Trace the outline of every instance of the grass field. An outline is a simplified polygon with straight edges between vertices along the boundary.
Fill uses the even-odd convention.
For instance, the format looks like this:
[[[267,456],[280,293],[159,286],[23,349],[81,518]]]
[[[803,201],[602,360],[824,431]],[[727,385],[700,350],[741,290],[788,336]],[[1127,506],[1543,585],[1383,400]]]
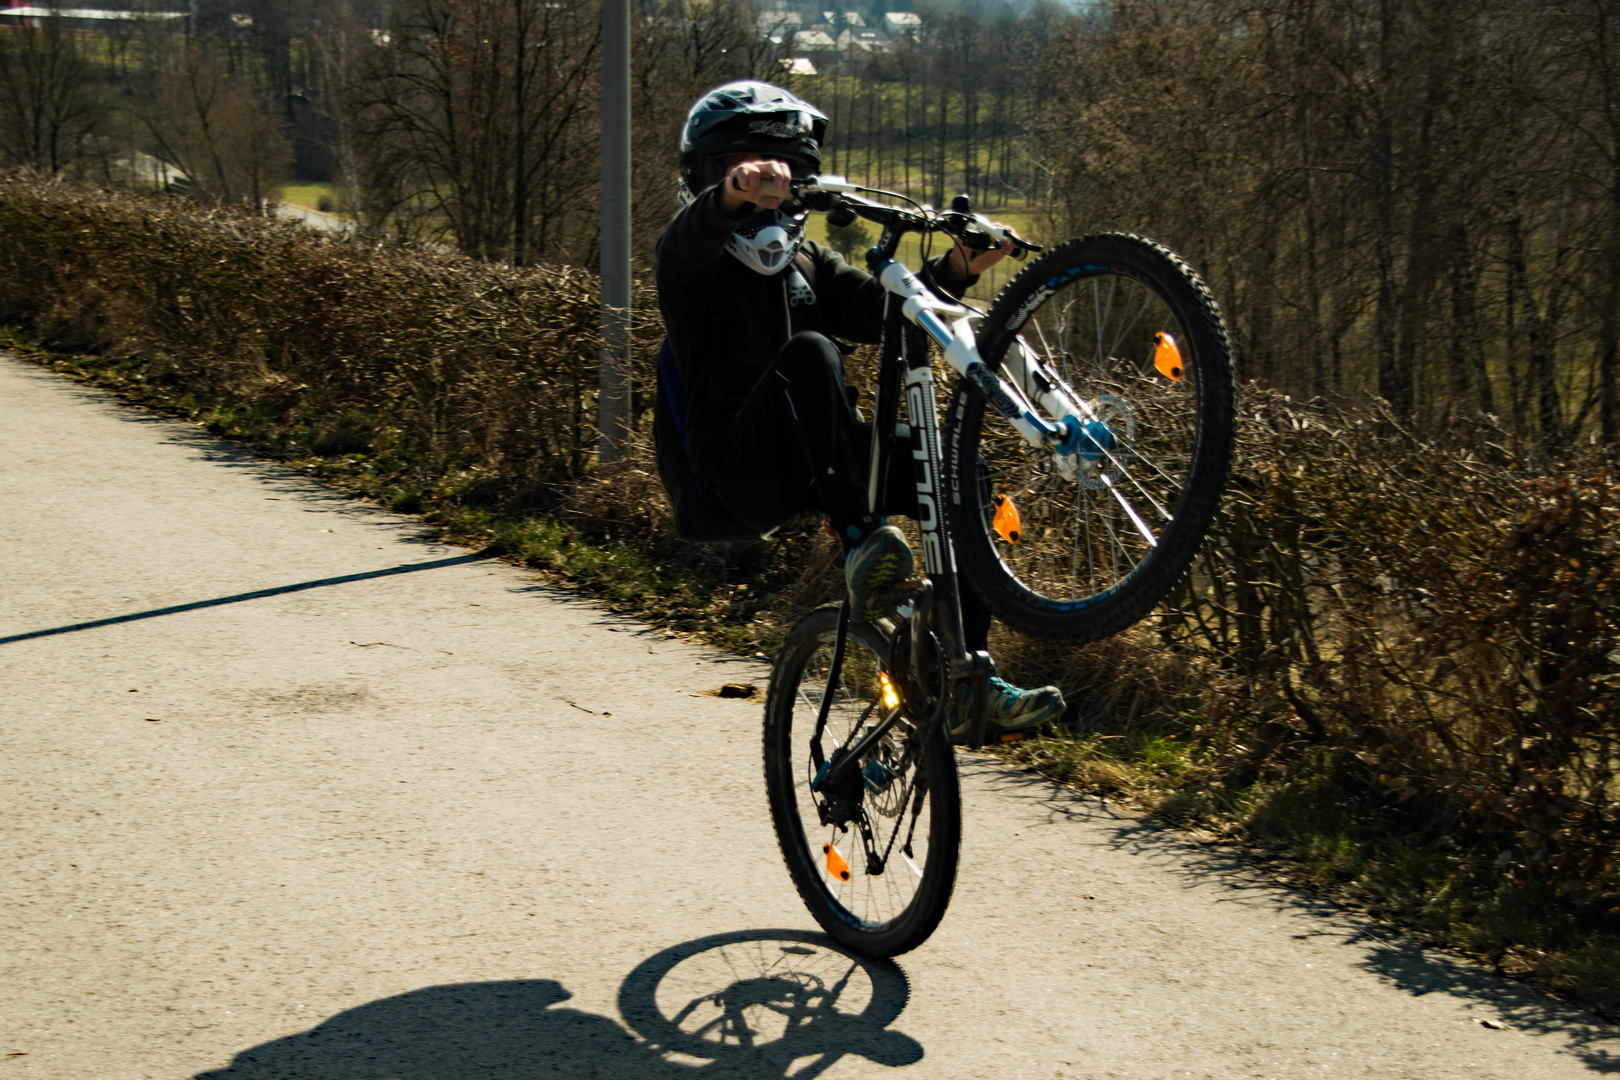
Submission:
[[[312,210],[321,210],[322,200],[326,200],[328,205],[324,212],[336,212],[336,208],[342,204],[338,185],[327,183],[283,185],[279,190],[280,200],[286,204]]]

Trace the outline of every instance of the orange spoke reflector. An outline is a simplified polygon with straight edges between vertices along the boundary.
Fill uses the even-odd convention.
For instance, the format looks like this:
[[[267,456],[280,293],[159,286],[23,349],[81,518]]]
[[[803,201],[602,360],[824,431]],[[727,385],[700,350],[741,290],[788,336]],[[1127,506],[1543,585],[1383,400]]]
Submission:
[[[1161,374],[1173,381],[1180,381],[1183,374],[1183,366],[1181,354],[1173,336],[1159,331],[1155,336],[1154,365]]]
[[[992,526],[999,535],[1010,544],[1018,544],[1021,534],[1021,521],[1019,513],[1011,498],[1004,494],[996,494],[993,500],[995,508],[992,520]]]
[[[823,846],[823,850],[826,857],[827,870],[829,875],[846,882],[850,880],[851,876],[849,865],[838,851],[831,843],[827,842]]]

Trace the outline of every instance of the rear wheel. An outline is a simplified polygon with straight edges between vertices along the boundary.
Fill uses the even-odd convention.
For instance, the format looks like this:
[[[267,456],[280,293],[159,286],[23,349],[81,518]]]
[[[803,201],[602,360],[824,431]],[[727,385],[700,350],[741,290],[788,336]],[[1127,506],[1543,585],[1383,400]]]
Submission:
[[[1019,631],[1046,638],[1089,641],[1115,634],[1146,615],[1187,572],[1216,512],[1234,450],[1234,390],[1228,331],[1203,279],[1180,257],[1152,240],[1128,234],[1101,234],[1069,242],[1038,259],[1011,281],[992,305],[979,334],[984,362],[1001,371],[1018,344],[1081,405],[1079,449],[1061,464],[1053,450],[1032,447],[966,382],[959,383],[948,415],[947,466],[954,472],[952,524],[964,573],[997,615]]]
[[[815,738],[818,713],[828,686],[838,632],[838,605],[815,609],[792,630],[776,657],[767,698],[764,737],[765,780],[773,823],[792,880],[815,920],[838,942],[870,956],[892,956],[917,947],[933,932],[948,905],[956,873],[960,833],[960,802],[954,752],[942,732],[902,715],[841,791],[812,792],[811,783],[824,763],[887,715],[896,697],[884,698],[892,640],[883,625],[847,625],[841,671],[831,687],[827,720],[818,742]]]

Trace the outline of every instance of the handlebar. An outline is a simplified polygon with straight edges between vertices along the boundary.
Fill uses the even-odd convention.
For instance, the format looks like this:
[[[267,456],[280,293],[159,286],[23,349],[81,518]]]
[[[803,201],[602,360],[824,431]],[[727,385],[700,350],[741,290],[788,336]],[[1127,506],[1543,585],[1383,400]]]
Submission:
[[[856,193],[866,192],[904,199],[902,195],[863,187],[849,182],[842,177],[829,175],[796,180],[792,184],[794,203],[809,211],[848,217],[841,223],[846,224],[857,216],[881,225],[896,236],[908,232],[943,232],[953,237],[969,250],[986,251],[999,247],[1004,239],[1013,240],[1012,258],[1022,259],[1030,252],[1040,252],[1044,247],[1021,238],[1012,229],[973,212],[967,195],[954,197],[950,211],[940,212],[921,205],[914,210],[872,201]]]

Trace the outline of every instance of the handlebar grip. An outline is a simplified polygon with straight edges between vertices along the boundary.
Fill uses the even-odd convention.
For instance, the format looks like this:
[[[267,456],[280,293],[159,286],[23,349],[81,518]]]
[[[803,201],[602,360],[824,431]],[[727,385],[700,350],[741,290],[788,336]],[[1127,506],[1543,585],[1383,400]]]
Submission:
[[[807,184],[826,192],[853,193],[862,190],[860,185],[850,183],[844,176],[833,174],[823,174],[810,178],[806,181],[796,181],[796,184]]]

